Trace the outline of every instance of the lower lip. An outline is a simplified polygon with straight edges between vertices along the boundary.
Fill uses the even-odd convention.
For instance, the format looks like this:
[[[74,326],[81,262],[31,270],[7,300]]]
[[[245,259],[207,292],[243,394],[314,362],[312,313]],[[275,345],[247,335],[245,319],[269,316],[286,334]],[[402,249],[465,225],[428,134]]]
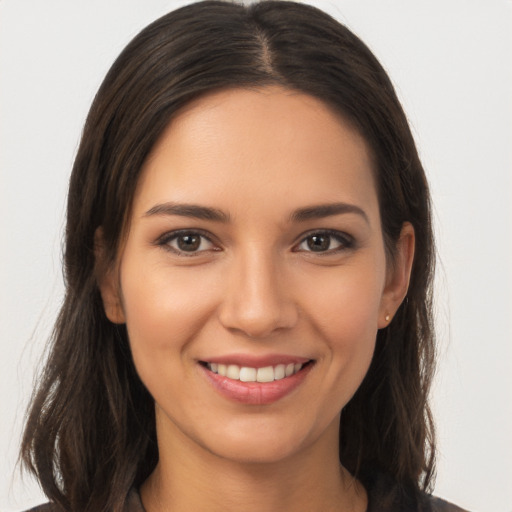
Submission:
[[[292,376],[266,383],[252,382],[244,382],[227,378],[211,371],[207,368],[201,365],[199,365],[208,380],[219,393],[230,400],[249,405],[267,405],[276,402],[293,392],[303,381],[314,364],[310,363]]]

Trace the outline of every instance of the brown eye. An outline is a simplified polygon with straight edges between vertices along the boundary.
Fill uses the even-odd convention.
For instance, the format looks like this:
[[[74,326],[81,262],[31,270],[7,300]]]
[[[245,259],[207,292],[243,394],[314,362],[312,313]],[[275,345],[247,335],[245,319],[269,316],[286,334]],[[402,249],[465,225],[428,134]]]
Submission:
[[[190,232],[187,231],[183,232],[177,232],[171,233],[161,238],[158,244],[175,253],[184,255],[184,254],[192,256],[203,252],[216,249],[216,247],[212,241],[203,234],[196,232]]]
[[[176,243],[179,250],[189,252],[198,250],[201,244],[201,237],[198,235],[181,235],[176,238]]]
[[[312,251],[317,252],[327,251],[330,247],[331,243],[331,235],[313,235],[309,237],[306,240],[308,248]]]
[[[320,231],[311,234],[302,239],[298,247],[299,251],[319,253],[333,253],[354,247],[354,241],[353,237],[342,232],[334,231]]]

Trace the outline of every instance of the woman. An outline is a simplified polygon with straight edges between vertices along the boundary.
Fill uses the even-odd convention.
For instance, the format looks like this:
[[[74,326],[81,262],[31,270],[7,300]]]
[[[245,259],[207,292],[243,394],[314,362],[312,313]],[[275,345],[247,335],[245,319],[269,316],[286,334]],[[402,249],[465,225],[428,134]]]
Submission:
[[[73,169],[68,200],[65,263],[67,294],[55,330],[53,347],[26,426],[21,454],[52,502],[41,510],[91,511],[224,510],[458,510],[427,495],[434,471],[435,441],[427,398],[435,359],[430,290],[434,263],[428,188],[407,122],[387,75],[368,49],[347,29],[317,9],[290,2],[265,2],[246,7],[225,2],[202,2],[170,13],[143,30],[126,48],[110,70],[93,103]]]

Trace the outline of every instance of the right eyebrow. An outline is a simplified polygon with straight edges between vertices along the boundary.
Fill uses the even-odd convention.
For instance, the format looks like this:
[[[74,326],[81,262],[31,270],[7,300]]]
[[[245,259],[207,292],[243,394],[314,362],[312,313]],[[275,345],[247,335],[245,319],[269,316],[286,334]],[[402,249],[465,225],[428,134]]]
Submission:
[[[158,215],[172,215],[220,222],[225,223],[229,222],[230,218],[228,214],[219,209],[197,205],[196,204],[180,203],[168,202],[155,205],[147,211],[145,212],[144,217]]]

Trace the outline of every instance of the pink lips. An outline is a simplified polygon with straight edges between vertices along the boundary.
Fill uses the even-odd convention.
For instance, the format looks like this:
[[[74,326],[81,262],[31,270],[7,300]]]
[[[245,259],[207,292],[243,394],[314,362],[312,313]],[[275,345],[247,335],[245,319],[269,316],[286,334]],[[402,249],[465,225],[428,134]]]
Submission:
[[[289,394],[300,385],[314,364],[305,364],[311,361],[305,358],[292,357],[283,355],[274,355],[262,357],[255,357],[234,354],[229,356],[208,358],[208,363],[212,363],[243,366],[255,368],[263,368],[267,366],[276,366],[280,364],[300,363],[305,365],[301,370],[291,376],[269,382],[243,382],[239,380],[234,380],[211,371],[204,364],[198,365],[209,382],[219,393],[230,400],[249,405],[266,405],[276,402]]]

